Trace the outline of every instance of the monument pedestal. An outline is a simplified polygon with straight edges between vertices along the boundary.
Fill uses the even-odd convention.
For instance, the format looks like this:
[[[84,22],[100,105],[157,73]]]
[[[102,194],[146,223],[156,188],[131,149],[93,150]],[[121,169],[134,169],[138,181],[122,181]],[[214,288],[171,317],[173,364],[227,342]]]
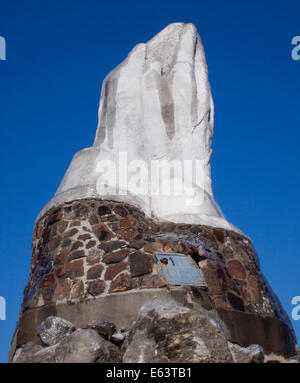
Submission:
[[[11,352],[30,341],[40,342],[35,332],[35,327],[49,316],[59,316],[83,328],[96,319],[113,322],[120,328],[129,329],[142,306],[150,307],[168,303],[197,309],[222,323],[228,339],[245,347],[254,343],[262,345],[267,353],[273,352],[286,356],[295,354],[295,342],[292,328],[285,313],[261,272],[255,250],[249,239],[237,233],[207,226],[160,222],[147,217],[135,207],[119,202],[90,199],[74,201],[52,209],[37,222],[34,230],[31,271],[28,283],[25,289],[24,300]],[[185,263],[176,262],[180,259],[186,259]]]

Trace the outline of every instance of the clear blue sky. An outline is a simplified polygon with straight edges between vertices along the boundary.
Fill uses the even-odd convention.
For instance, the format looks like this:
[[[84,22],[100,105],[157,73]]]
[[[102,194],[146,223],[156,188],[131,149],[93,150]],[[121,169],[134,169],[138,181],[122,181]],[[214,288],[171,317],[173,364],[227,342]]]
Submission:
[[[53,196],[75,152],[92,145],[96,129],[98,105],[102,81],[108,72],[121,62],[136,43],[145,42],[171,22],[194,22],[204,42],[216,112],[212,167],[215,197],[229,220],[239,227],[253,239],[261,261],[262,269],[289,315],[292,309],[291,298],[300,294],[299,276],[300,272],[299,243],[300,233],[299,170],[300,144],[299,116],[300,62],[291,59],[291,39],[300,34],[300,1],[253,0],[235,1],[216,0],[204,1],[198,0],[104,1],[96,0],[26,1],[0,0],[0,35],[7,39],[7,61],[0,61],[1,190],[0,241],[0,295],[7,299],[7,321],[0,321],[0,361],[5,362],[18,316],[24,289],[29,273],[31,253],[31,238],[34,221],[40,210]],[[293,323],[300,339],[300,321]]]

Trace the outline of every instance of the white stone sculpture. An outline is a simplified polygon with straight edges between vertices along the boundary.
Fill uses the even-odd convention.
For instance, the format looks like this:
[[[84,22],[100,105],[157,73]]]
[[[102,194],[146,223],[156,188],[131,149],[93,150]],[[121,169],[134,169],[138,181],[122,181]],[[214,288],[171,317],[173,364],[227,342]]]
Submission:
[[[93,147],[85,149],[75,155],[63,180],[54,197],[43,210],[42,214],[51,207],[71,200],[87,198],[101,198],[127,202],[143,210],[146,215],[160,220],[194,224],[202,224],[240,231],[227,221],[213,196],[211,180],[210,160],[214,121],[214,107],[210,87],[204,49],[194,24],[175,23],[169,25],[146,44],[139,44],[132,49],[127,58],[104,79],[101,94],[99,112],[99,121],[95,141]],[[177,185],[176,193],[172,188]]]

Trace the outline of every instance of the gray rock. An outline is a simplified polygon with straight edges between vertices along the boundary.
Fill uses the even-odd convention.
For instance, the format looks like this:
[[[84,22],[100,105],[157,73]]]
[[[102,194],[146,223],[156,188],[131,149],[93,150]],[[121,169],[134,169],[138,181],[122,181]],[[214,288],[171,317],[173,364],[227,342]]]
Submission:
[[[119,331],[118,331],[114,333],[111,338],[111,342],[116,343],[114,344],[120,345],[122,344],[125,338],[125,334]]]
[[[117,363],[121,362],[122,354],[119,348],[111,343],[105,340],[92,329],[79,329],[66,337],[60,342],[52,346],[40,349],[32,353],[28,352],[22,357],[23,351],[17,360],[16,363],[99,363]]]
[[[13,362],[14,363],[25,363],[30,359],[32,355],[39,351],[43,349],[43,347],[32,342],[27,342],[22,348],[17,350],[14,357]]]
[[[17,348],[12,358],[12,363],[16,362],[20,355],[22,351],[22,348]]]
[[[181,363],[234,362],[228,347],[226,338],[222,329],[219,323],[197,310],[179,306],[170,306],[164,305],[140,313],[137,319],[130,330],[123,344],[122,349],[126,350],[123,357],[123,362],[128,363],[151,363],[155,362],[172,363],[176,362]]]
[[[114,323],[110,322],[105,322],[98,320],[94,320],[93,322],[89,323],[88,327],[95,330],[97,333],[106,339],[110,340],[112,336],[116,329],[116,327]]]
[[[44,344],[48,346],[51,346],[56,344],[62,340],[67,336],[75,331],[76,327],[70,322],[64,319],[58,317],[50,316],[38,326],[37,325],[36,331],[39,336]]]
[[[237,344],[234,344],[228,341],[228,345],[230,350],[232,354],[233,360],[237,363],[263,363],[265,357],[263,348],[259,345],[257,344],[253,344],[247,347],[242,347]]]

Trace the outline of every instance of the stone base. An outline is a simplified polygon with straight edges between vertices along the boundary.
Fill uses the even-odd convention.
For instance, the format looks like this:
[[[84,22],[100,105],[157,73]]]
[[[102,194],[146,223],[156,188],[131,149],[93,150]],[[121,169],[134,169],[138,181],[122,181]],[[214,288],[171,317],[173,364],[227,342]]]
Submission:
[[[22,308],[11,349],[10,358],[14,355],[14,350],[29,341],[37,341],[34,328],[49,315],[56,315],[69,320],[79,327],[84,327],[94,319],[110,320],[122,328],[129,328],[142,306],[164,304],[170,302],[204,311],[222,323],[228,339],[245,347],[254,343],[262,345],[266,352],[290,356],[295,353],[295,339],[292,327],[285,312],[261,272],[256,252],[249,238],[231,231],[204,226],[158,222],[148,218],[138,209],[120,202],[97,200],[82,200],[68,203],[48,211],[36,224],[33,237],[33,250],[30,276],[25,290]],[[199,264],[208,287],[186,286],[175,286],[168,283],[155,255],[156,251],[175,252],[192,258]]]
[[[90,323],[83,329],[60,317],[50,316],[37,327],[37,333],[44,345],[30,342],[17,350],[13,359],[13,363],[198,363],[263,363],[267,360],[279,360],[274,354],[266,355],[264,349],[259,345],[253,344],[248,347],[242,347],[227,340],[226,335],[219,322],[199,310],[189,308],[175,304],[170,300],[167,305],[162,304],[143,308],[126,331],[118,329],[115,323],[107,321],[96,320]],[[281,356],[279,362],[286,362]],[[298,363],[294,358],[293,362]]]

